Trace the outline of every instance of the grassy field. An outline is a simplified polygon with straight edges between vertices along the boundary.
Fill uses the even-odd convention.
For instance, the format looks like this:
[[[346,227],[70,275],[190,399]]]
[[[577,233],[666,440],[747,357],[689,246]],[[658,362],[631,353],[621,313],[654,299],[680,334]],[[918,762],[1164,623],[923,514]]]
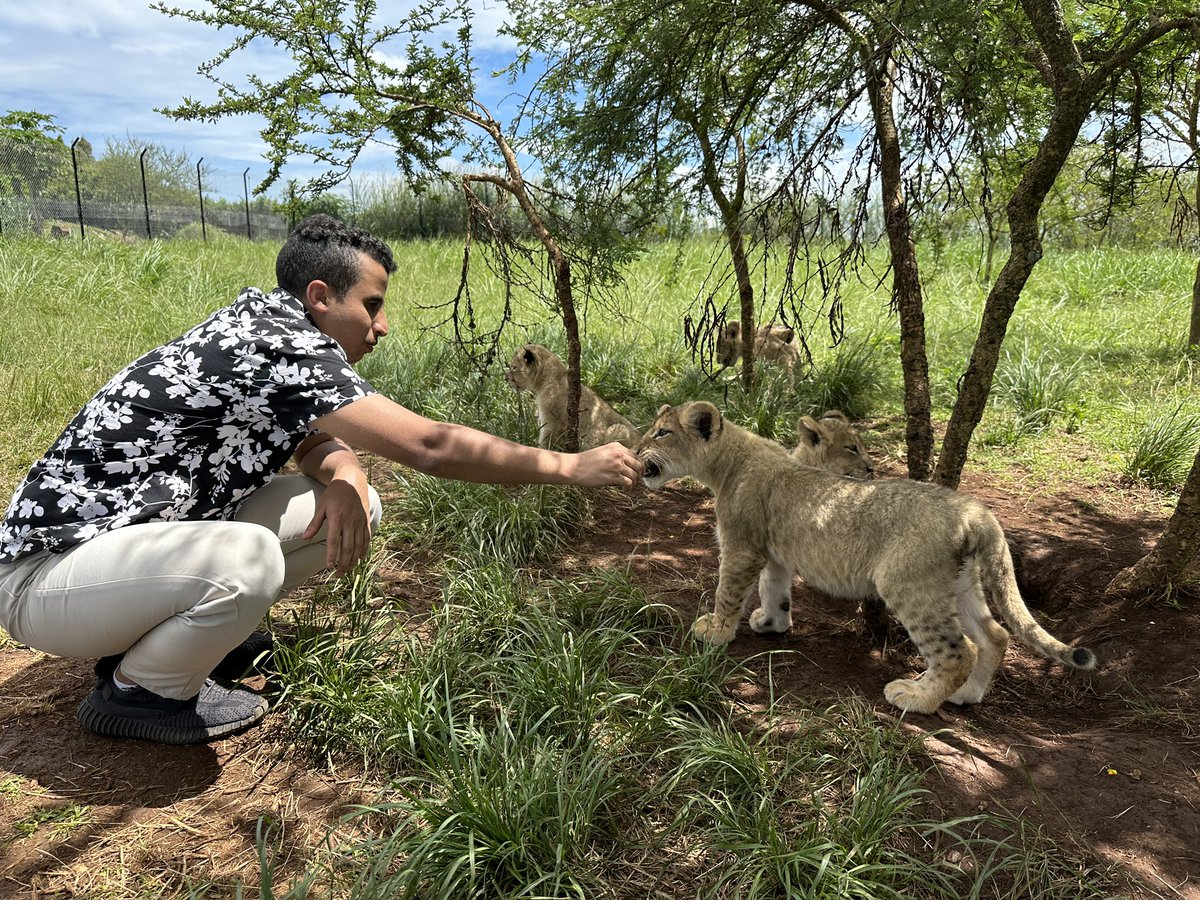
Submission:
[[[1095,476],[1137,468],[1136,453],[1145,441],[1167,441],[1181,431],[1185,448],[1200,421],[1196,355],[1184,352],[1193,258],[1184,252],[1108,250],[1048,255],[1036,270],[1010,325],[992,407],[977,433],[971,465],[1005,468],[1014,462],[1051,473],[1065,465],[1077,476],[1082,455]],[[6,495],[92,392],[135,356],[186,329],[248,285],[273,286],[274,245],[227,239],[206,244],[193,242],[134,244],[0,241],[0,300],[6,331],[0,346],[1,427],[9,438],[0,450],[0,494]],[[760,394],[747,397],[733,383],[712,384],[702,375],[684,343],[682,324],[711,265],[712,245],[658,247],[628,270],[625,285],[603,304],[593,301],[584,334],[584,378],[639,424],[648,424],[660,404],[704,397],[716,400],[735,419],[773,437],[790,438],[796,413],[840,405],[856,416],[884,420],[902,413],[896,328],[887,311],[887,290],[852,283],[845,295],[846,339],[834,349],[821,316],[805,323],[815,367],[794,391],[769,371]],[[529,428],[506,421],[515,405],[500,387],[500,362],[483,382],[450,356],[441,306],[455,295],[462,247],[446,242],[397,245],[399,269],[389,293],[390,337],[364,368],[380,387],[414,408],[488,427]],[[960,247],[925,263],[931,380],[935,421],[945,421],[975,335],[985,295],[969,248]],[[562,350],[561,330],[544,304],[519,296],[504,355],[530,338]],[[479,267],[472,298],[481,330],[494,325],[501,298],[492,278]],[[1091,451],[1064,460],[1063,439]],[[1180,473],[1169,471],[1158,480],[1168,489]],[[880,435],[884,444],[897,444],[898,432]],[[454,372],[472,387],[465,396]],[[451,377],[429,378],[434,369]]]
[[[985,816],[949,823],[926,818],[920,757],[912,741],[854,701],[823,709],[731,706],[724,689],[738,668],[725,653],[688,642],[650,596],[618,572],[594,571],[569,580],[534,574],[590,513],[586,496],[569,489],[505,489],[404,475],[378,553],[421,548],[436,557],[442,596],[429,627],[406,631],[373,580],[370,566],[314,595],[285,624],[292,636],[280,664],[295,745],[315,761],[357,759],[381,787],[380,795],[301,877],[272,888],[291,897],[647,897],[658,889],[663,860],[702,897],[966,897],[1001,887],[1012,897],[1111,897],[1109,875],[1072,849],[1052,848],[1017,822]],[[1046,257],[1013,319],[994,401],[979,432],[970,465],[1101,480],[1129,473],[1161,485],[1163,505],[1200,439],[1195,357],[1184,349],[1193,260],[1184,253],[1103,251]],[[229,241],[141,245],[0,242],[0,302],[6,324],[0,355],[1,493],[6,495],[96,387],[139,353],[180,333],[249,284],[271,287],[275,246]],[[846,294],[846,341],[834,348],[819,324],[808,334],[815,367],[793,389],[775,373],[750,397],[731,382],[708,382],[684,346],[682,322],[708,269],[712,246],[658,248],[628,271],[626,287],[589,313],[584,346],[585,379],[637,423],[648,423],[659,404],[707,396],[754,430],[788,440],[797,414],[836,405],[874,423],[872,449],[899,455],[903,431],[895,329],[883,290],[858,284]],[[362,368],[375,385],[415,410],[532,442],[537,430],[532,411],[503,384],[499,365],[481,378],[449,349],[436,307],[454,295],[462,248],[445,243],[396,246],[401,265],[388,297],[392,335]],[[935,419],[945,421],[985,296],[966,247],[925,263]],[[532,298],[520,298],[507,352],[529,339],[562,348],[552,314]],[[472,295],[478,321],[486,328],[502,299],[482,278]],[[262,879],[273,880],[270,828],[264,828]]]

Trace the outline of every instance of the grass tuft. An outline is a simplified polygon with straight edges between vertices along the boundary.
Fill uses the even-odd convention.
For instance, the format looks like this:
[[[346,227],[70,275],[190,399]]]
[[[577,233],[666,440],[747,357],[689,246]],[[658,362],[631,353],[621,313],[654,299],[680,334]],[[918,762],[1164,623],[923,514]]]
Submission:
[[[1183,413],[1178,407],[1168,412],[1157,413],[1131,438],[1126,446],[1122,471],[1128,478],[1162,489],[1177,489],[1184,481],[1195,459],[1200,442],[1200,414]]]

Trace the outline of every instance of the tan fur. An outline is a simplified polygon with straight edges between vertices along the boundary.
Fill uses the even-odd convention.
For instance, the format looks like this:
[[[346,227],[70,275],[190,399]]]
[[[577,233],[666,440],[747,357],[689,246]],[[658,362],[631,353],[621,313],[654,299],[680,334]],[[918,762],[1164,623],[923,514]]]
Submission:
[[[781,325],[762,325],[757,330],[754,345],[754,350],[756,358],[784,365],[791,375],[801,357],[796,341],[794,329]],[[719,364],[723,367],[733,366],[741,356],[742,344],[741,323],[737,321],[725,323],[718,333],[716,343],[716,357]]]
[[[750,615],[751,628],[758,632],[786,632],[792,625],[790,599],[794,574],[829,595],[856,600],[877,593],[902,623],[929,667],[917,680],[898,679],[885,686],[885,698],[904,711],[931,713],[944,701],[973,704],[985,696],[1006,649],[1009,633],[994,620],[985,600],[985,588],[1019,639],[1043,656],[1080,669],[1093,669],[1096,659],[1089,649],[1069,647],[1050,635],[1031,616],[1018,592],[1006,539],[996,518],[983,504],[963,494],[938,486],[906,480],[860,481],[801,464],[769,442],[725,420],[713,404],[698,401],[673,408],[665,406],[636,449],[646,468],[643,481],[653,489],[676,477],[691,475],[715,493],[720,572],[714,611],[697,619],[693,633],[705,640],[724,643],[734,638],[745,601],[757,580],[762,605]]]
[[[528,343],[515,353],[505,374],[506,381],[517,391],[526,390],[533,394],[537,404],[539,428],[539,445],[543,447],[557,447],[567,429],[567,368],[558,356],[543,345]],[[581,448],[585,449],[617,441],[632,449],[640,436],[640,432],[586,385],[582,385],[579,404],[579,436]]]
[[[872,478],[874,473],[873,461],[858,433],[844,413],[838,410],[828,410],[817,420],[810,416],[804,416],[797,422],[797,443],[791,454],[799,462],[838,474],[859,478]]]

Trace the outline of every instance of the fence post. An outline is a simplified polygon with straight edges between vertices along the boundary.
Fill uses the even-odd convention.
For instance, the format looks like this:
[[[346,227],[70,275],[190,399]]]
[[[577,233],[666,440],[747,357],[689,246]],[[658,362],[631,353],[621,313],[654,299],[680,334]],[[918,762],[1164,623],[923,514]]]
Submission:
[[[207,241],[204,207],[201,168],[203,157],[198,160],[196,168],[198,188],[200,219],[202,227],[202,240]]]
[[[249,202],[248,197],[248,186],[247,179],[249,168],[248,166],[243,173],[244,195],[245,204],[246,222],[247,235],[248,239],[252,240]]]
[[[144,160],[144,156],[150,147],[145,147],[139,156],[143,193],[146,231],[148,240],[152,238],[146,178]]]
[[[84,239],[84,224],[78,168],[76,153],[76,146],[81,137],[76,137],[72,142],[70,146],[73,167],[74,183],[77,205],[77,214],[80,231],[81,243]]]

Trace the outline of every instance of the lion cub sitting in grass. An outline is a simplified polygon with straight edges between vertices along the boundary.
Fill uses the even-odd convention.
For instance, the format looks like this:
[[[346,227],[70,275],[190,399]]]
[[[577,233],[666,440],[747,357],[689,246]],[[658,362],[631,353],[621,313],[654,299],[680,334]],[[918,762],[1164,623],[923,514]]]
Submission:
[[[793,374],[795,366],[800,360],[800,354],[795,338],[795,331],[790,327],[782,325],[762,325],[757,330],[754,343],[755,357],[763,360],[785,365],[790,378]],[[724,368],[734,365],[741,356],[742,346],[741,322],[736,321],[725,323],[717,335],[715,351],[718,363]]]
[[[568,370],[559,357],[545,346],[528,342],[515,353],[505,374],[506,381],[518,392],[525,390],[533,393],[537,405],[539,429],[539,445],[544,448],[557,446],[567,429]],[[579,403],[579,437],[582,450],[616,441],[632,448],[640,437],[640,432],[628,421],[586,385],[582,385]]]
[[[1070,647],[1051,636],[1031,616],[1018,591],[1004,534],[993,514],[979,501],[940,486],[906,480],[858,481],[805,465],[778,450],[778,445],[724,420],[718,409],[705,401],[663,408],[635,451],[645,466],[643,481],[653,489],[676,477],[691,475],[715,493],[720,572],[714,611],[697,619],[693,633],[705,640],[724,643],[734,638],[746,597],[757,579],[762,606],[749,616],[755,632],[786,632],[792,624],[790,601],[793,576],[798,574],[814,587],[836,597],[861,598],[877,593],[902,623],[929,667],[920,678],[892,680],[884,690],[888,701],[906,712],[933,713],[945,699],[962,705],[982,700],[1005,653],[1009,635],[992,617],[983,593],[985,587],[1020,640],[1043,656],[1082,670],[1093,669],[1097,661],[1090,649]]]

